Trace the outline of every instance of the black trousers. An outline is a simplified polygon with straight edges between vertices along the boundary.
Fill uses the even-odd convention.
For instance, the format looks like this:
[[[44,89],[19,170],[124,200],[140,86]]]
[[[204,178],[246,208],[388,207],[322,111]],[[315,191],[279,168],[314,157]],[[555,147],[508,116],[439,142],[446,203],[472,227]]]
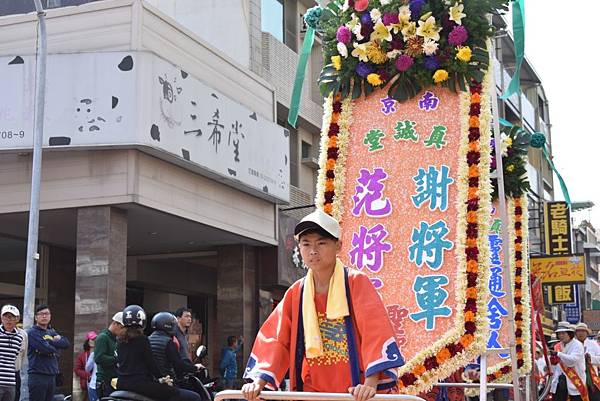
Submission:
[[[120,377],[117,383],[117,389],[122,390],[131,391],[153,399],[164,400],[174,399],[177,397],[178,393],[176,388],[167,384],[163,384],[147,379],[138,379],[140,378],[131,379]]]

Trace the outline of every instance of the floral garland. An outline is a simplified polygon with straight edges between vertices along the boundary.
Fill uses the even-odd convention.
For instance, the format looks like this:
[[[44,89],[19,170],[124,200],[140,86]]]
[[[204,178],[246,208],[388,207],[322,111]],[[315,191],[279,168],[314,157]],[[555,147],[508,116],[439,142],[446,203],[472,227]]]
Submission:
[[[375,88],[389,85],[388,95],[398,101],[405,101],[413,97],[423,89],[438,84],[448,87],[452,91],[467,91],[467,85],[472,82],[481,82],[489,65],[486,43],[493,33],[494,27],[489,24],[488,15],[500,13],[508,9],[508,0],[480,0],[476,1],[448,0],[332,0],[321,12],[316,27],[323,34],[324,56],[324,66],[319,79],[322,95],[341,94],[342,98],[351,96],[354,100],[362,95],[368,96]]]
[[[523,196],[515,198],[509,198],[507,203],[509,227],[513,228],[509,231],[510,243],[515,245],[510,247],[510,262],[511,274],[514,279],[511,285],[513,291],[516,348],[517,356],[517,364],[520,376],[530,372],[532,367],[531,344],[531,317],[528,252],[528,223],[526,198]],[[492,383],[504,383],[512,381],[512,367],[511,360],[509,359],[487,369],[487,382]],[[478,389],[466,389],[465,394],[469,396],[478,396]]]
[[[514,311],[517,364],[520,374],[528,374],[531,370],[531,320],[528,251],[528,229],[527,202],[525,197],[509,198],[507,205],[509,220],[509,226],[513,228],[509,231],[510,235],[510,242],[515,245],[510,248],[511,271],[515,281],[511,285],[513,290],[514,304]],[[512,369],[510,359],[488,369],[488,382],[512,381]]]
[[[324,114],[320,148],[319,167],[315,205],[341,222],[343,211],[343,190],[345,183],[345,166],[349,136],[349,129],[351,122],[351,99],[341,99],[338,95],[334,100],[332,95],[324,101]]]
[[[490,90],[489,70],[482,84],[473,84],[467,92],[460,92],[461,137],[457,203],[459,212],[456,245],[456,256],[459,266],[464,266],[466,270],[457,272],[456,311],[455,328],[445,337],[437,341],[429,349],[418,354],[399,369],[398,385],[402,393],[417,394],[432,387],[436,379],[447,377],[481,353],[486,344],[487,320],[486,300],[483,295],[486,291],[489,273],[487,267],[489,253],[486,246],[491,210],[490,164],[491,114],[489,94]],[[352,99],[331,95],[326,100],[319,162],[320,166],[315,203],[318,207],[339,220],[343,214],[343,193],[345,181],[345,165],[351,120],[351,109]]]

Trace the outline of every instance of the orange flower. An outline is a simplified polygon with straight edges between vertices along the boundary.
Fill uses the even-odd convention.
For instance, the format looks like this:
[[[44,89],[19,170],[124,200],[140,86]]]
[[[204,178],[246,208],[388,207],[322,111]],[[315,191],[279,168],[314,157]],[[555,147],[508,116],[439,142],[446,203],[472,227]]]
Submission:
[[[521,251],[523,250],[523,246],[522,243],[519,243],[515,244],[515,250],[517,251]]]
[[[515,235],[518,237],[522,237],[522,233],[523,235],[522,229],[519,229],[515,230]]]
[[[469,177],[473,178],[479,176],[479,170],[477,166],[476,165],[473,165],[469,166]]]
[[[325,186],[326,191],[333,191],[334,189],[334,180],[332,179],[326,179]]]
[[[334,168],[336,161],[333,159],[328,159],[326,163],[326,169],[328,170],[332,170]]]
[[[479,93],[473,93],[471,96],[471,103],[480,103],[481,101],[481,97]]]
[[[520,268],[524,267],[523,266],[523,262],[520,258],[519,260],[516,260],[515,265],[515,267]]]
[[[461,346],[462,344],[465,349],[467,347],[474,342],[474,338],[472,334],[466,334],[462,336],[460,340]]]
[[[332,213],[332,204],[330,203],[326,204],[323,207],[324,212],[331,215]]]
[[[477,239],[472,239],[468,238],[466,241],[466,246],[469,247],[477,247]]]
[[[516,338],[516,344],[518,345],[522,345],[523,343],[523,339],[521,337],[517,337],[519,338]]]
[[[517,352],[517,358],[519,359],[523,359],[523,353],[521,352]]]
[[[514,296],[517,297],[521,297],[522,295],[522,291],[519,289],[515,289]]]
[[[497,379],[499,379],[502,375],[501,371],[499,370],[498,370],[494,372],[494,377]]]
[[[468,192],[468,197],[469,199],[473,199],[477,197],[478,189],[477,187],[469,187]]]
[[[329,148],[333,148],[337,147],[338,138],[337,136],[333,136],[329,138],[328,142],[328,146]]]
[[[473,273],[477,273],[478,271],[478,265],[477,261],[471,260],[467,262],[467,272]]]
[[[447,348],[443,348],[437,353],[436,358],[439,364],[441,364],[447,360],[452,356]]]
[[[333,113],[331,117],[331,123],[338,123],[340,115],[339,113]]]
[[[475,320],[475,314],[471,311],[467,311],[466,313],[465,311],[464,320],[467,322],[474,322]]]
[[[397,380],[396,384],[398,387],[398,389],[402,389],[405,388],[405,387],[401,380]]]
[[[412,371],[413,374],[418,377],[425,373],[426,369],[423,365],[418,365],[414,367]]]
[[[515,278],[515,282],[517,283],[521,283],[522,281],[521,277],[520,276],[516,276]]]
[[[477,212],[473,211],[469,211],[468,213],[467,211],[467,222],[470,223],[477,223]]]
[[[469,127],[472,128],[477,128],[480,126],[479,119],[477,116],[471,116],[469,120]]]
[[[477,299],[477,288],[469,288],[466,290],[466,294],[467,298]]]
[[[469,149],[470,151],[474,151],[476,152],[480,151],[480,146],[479,141],[474,141],[476,142],[470,142],[469,145]]]
[[[521,305],[516,305],[515,310],[517,311],[515,312],[522,313],[523,311],[523,306]]]

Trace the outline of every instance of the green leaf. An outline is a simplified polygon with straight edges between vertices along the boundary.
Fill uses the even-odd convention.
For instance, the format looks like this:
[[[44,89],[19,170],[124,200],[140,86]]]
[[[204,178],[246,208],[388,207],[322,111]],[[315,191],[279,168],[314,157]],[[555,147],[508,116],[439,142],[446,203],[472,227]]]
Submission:
[[[358,98],[360,97],[362,93],[361,82],[355,78],[353,79],[352,98],[353,100]]]

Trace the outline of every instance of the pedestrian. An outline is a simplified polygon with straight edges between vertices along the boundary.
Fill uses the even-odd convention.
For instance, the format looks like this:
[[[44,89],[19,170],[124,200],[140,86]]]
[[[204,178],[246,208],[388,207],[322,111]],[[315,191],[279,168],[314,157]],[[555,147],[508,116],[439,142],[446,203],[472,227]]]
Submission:
[[[227,339],[227,346],[222,349],[221,358],[219,365],[219,369],[225,389],[234,389],[235,380],[237,379],[238,370],[237,355],[242,350],[243,341],[242,337],[230,336]]]
[[[338,221],[319,209],[306,216],[295,228],[294,233],[303,260],[308,267],[307,276],[292,285],[261,328],[257,336],[249,359],[244,377],[253,381],[242,386],[242,393],[247,400],[255,401],[265,387],[275,390],[289,369],[290,391],[298,391],[351,393],[356,401],[365,401],[371,398],[379,391],[388,393],[397,392],[396,371],[404,362],[395,340],[394,333],[385,306],[367,275],[357,270],[344,267],[336,254],[341,251],[340,228]]]
[[[591,332],[586,323],[580,322],[575,326],[575,334],[577,339],[582,343],[584,347],[586,366],[586,386],[588,390],[589,398],[592,401],[600,401],[600,379],[598,376],[598,367],[600,364],[600,347],[595,340],[588,338],[591,334]]]
[[[191,356],[189,350],[189,345],[187,337],[188,331],[192,323],[192,313],[190,309],[186,307],[181,307],[176,310],[174,314],[176,318],[178,323],[175,329],[175,335],[177,340],[179,344],[178,350],[180,355],[183,360],[192,363]]]
[[[560,342],[560,351],[550,350],[551,362],[554,367],[550,393],[553,393],[552,401],[565,401],[568,399],[571,401],[588,401],[588,392],[586,386],[584,347],[582,343],[575,339],[575,330],[573,326],[567,322],[559,322],[557,329],[555,331]]]
[[[123,310],[123,321],[125,328],[123,335],[119,337],[117,348],[117,370],[118,376],[117,389],[134,392],[156,400],[183,401],[198,401],[198,395],[190,391],[185,391],[174,386],[172,377],[163,375],[154,358],[149,340],[144,334],[144,329],[146,325],[146,313],[139,305],[130,305]]]
[[[89,373],[90,377],[87,388],[88,388],[88,395],[89,401],[98,401],[98,397],[96,389],[97,383],[96,385],[97,379],[97,366],[94,360],[94,350],[92,350],[86,362],[85,371]]]
[[[16,361],[20,353],[23,340],[23,337],[16,328],[20,315],[19,311],[15,306],[6,304],[2,307],[1,312],[0,339],[0,401],[13,401],[16,393]]]
[[[74,371],[77,377],[79,377],[80,387],[84,397],[83,399],[86,400],[88,399],[88,384],[90,377],[90,373],[86,369],[86,364],[94,346],[94,341],[97,336],[96,332],[91,331],[86,334],[86,339],[83,344],[83,351],[77,356],[75,364]]]
[[[51,312],[48,305],[42,304],[35,308],[34,316],[35,324],[27,331],[28,335],[28,377],[29,397],[31,401],[52,401],[56,385],[57,376],[59,375],[58,360],[60,350],[69,348],[70,344],[67,338],[61,336],[50,326],[51,316]]]
[[[122,312],[116,312],[113,316],[110,324],[108,328],[101,331],[95,340],[94,357],[94,361],[97,366],[96,381],[96,391],[98,398],[108,397],[115,389],[112,385],[112,380],[117,377],[116,365],[117,361],[116,355],[117,343],[117,339],[124,331],[123,320],[123,316]]]
[[[20,399],[22,382],[21,379],[21,369],[23,365],[23,361],[27,358],[28,348],[28,339],[27,332],[22,328],[22,324],[17,324],[16,329],[23,338],[23,341],[21,345],[21,350],[16,360],[16,364],[15,381],[16,379],[15,396],[14,401],[19,401]]]

